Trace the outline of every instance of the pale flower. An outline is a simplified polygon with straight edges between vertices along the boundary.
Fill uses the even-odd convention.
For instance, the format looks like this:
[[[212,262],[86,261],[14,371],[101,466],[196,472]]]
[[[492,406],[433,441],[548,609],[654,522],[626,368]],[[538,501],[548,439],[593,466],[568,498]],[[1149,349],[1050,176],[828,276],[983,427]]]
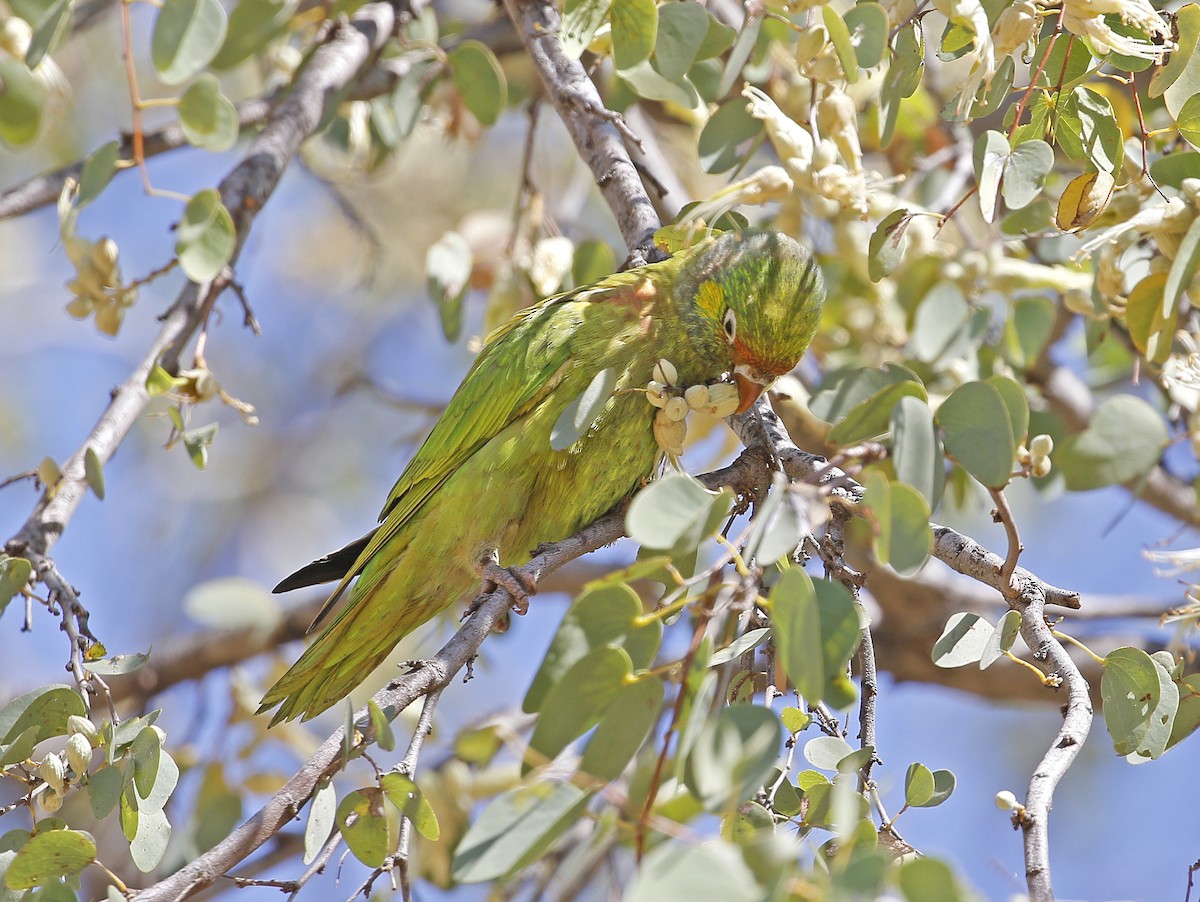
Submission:
[[[1148,0],[1065,0],[1063,24],[1067,31],[1089,39],[1100,53],[1110,51],[1129,56],[1160,62],[1164,54],[1175,50],[1171,29]],[[1110,14],[1118,15],[1123,23],[1145,34],[1150,40],[1141,40],[1116,34],[1104,21],[1103,17]],[[1152,43],[1155,37],[1162,38],[1163,44]]]
[[[991,31],[986,12],[979,0],[934,0],[934,7],[951,22],[971,32],[974,36],[974,48],[963,56],[962,60],[969,61],[970,67],[966,76],[963,80],[956,110],[957,116],[964,116],[970,108],[981,86],[988,85],[996,70],[996,59],[993,46]]]
[[[996,58],[1002,58],[1011,54],[1028,43],[1034,34],[1038,19],[1037,7],[1033,0],[1020,0],[1004,10],[998,18],[993,33]]]

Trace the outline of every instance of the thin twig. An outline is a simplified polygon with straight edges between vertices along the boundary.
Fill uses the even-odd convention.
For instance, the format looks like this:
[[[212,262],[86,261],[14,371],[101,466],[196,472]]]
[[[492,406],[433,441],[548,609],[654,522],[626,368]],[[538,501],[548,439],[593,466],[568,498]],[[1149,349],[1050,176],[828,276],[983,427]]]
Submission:
[[[996,506],[994,514],[995,520],[1003,525],[1007,539],[1007,553],[1000,571],[1001,584],[1007,588],[1002,590],[1007,600],[1013,598],[1018,591],[1013,584],[1013,575],[1016,569],[1019,557],[1024,549],[1012,512],[1003,488],[988,488],[989,492]]]

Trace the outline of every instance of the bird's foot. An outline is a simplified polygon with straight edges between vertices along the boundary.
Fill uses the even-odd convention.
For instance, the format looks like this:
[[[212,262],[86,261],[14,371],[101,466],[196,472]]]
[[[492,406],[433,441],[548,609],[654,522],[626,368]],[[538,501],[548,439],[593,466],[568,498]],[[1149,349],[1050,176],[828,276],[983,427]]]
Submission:
[[[517,568],[508,568],[500,566],[494,556],[487,556],[477,564],[477,573],[484,582],[484,590],[482,594],[486,595],[497,588],[504,588],[513,598],[512,608],[518,615],[524,615],[528,609],[528,598],[537,592],[537,583],[531,575]]]

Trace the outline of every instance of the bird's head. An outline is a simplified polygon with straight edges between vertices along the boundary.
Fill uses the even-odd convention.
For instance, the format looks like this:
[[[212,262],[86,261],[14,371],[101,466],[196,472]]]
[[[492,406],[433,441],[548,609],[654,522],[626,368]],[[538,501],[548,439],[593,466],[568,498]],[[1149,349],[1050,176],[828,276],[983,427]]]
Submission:
[[[739,390],[739,413],[748,409],[767,386],[796,366],[816,332],[825,295],[821,273],[808,250],[790,237],[777,232],[751,231],[737,233],[729,232],[696,247],[682,264],[678,297],[687,338],[705,359],[721,361],[734,378]]]

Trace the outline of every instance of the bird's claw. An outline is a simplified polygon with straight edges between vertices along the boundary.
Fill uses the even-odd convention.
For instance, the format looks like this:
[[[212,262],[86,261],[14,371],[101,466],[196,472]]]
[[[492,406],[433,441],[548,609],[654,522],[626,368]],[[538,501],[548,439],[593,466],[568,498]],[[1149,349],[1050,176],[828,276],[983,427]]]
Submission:
[[[484,580],[484,596],[497,588],[503,588],[513,597],[512,610],[521,616],[528,612],[528,598],[537,592],[537,584],[533,576],[517,568],[508,568],[500,566],[496,560],[489,557],[481,561],[477,568],[478,575]]]

